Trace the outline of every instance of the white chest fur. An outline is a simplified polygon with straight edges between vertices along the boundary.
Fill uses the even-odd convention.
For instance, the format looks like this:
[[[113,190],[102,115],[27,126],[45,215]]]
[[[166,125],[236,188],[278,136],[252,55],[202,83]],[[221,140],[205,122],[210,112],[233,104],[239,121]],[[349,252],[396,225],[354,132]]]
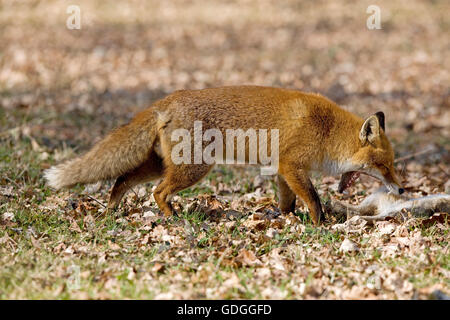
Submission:
[[[359,168],[353,164],[349,161],[341,161],[326,159],[324,159],[322,163],[317,164],[313,166],[312,170],[317,171],[319,171],[328,175],[336,175],[351,171],[355,171]]]

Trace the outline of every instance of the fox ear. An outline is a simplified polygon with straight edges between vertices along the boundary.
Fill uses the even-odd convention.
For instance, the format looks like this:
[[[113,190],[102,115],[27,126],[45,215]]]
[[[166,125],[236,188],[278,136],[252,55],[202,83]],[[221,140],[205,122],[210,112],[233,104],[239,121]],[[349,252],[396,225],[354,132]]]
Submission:
[[[363,144],[367,141],[371,144],[375,139],[379,137],[380,133],[380,124],[379,119],[377,115],[373,115],[368,118],[367,118],[362,126],[360,131],[359,136],[360,139]]]
[[[383,112],[382,111],[378,111],[380,112],[375,113],[375,116],[377,116],[380,126],[383,130],[384,132],[385,130],[385,116]]]

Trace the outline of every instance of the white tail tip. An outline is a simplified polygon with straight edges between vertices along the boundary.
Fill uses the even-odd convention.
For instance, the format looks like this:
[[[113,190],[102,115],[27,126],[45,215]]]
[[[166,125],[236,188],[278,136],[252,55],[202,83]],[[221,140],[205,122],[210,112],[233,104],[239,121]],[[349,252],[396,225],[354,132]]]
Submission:
[[[44,171],[44,177],[52,188],[59,189],[63,187],[64,186],[63,171],[62,169],[55,166],[51,167],[51,168]]]

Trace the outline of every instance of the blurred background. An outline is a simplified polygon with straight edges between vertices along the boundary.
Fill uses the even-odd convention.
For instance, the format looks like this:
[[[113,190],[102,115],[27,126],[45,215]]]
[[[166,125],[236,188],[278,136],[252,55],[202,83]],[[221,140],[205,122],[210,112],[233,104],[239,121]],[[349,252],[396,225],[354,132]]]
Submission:
[[[364,117],[381,109],[387,117],[387,133],[394,143],[397,155],[402,156],[429,149],[433,151],[421,158],[427,164],[440,163],[440,168],[426,168],[442,175],[435,183],[441,191],[448,177],[448,155],[450,134],[449,49],[450,1],[376,1],[381,10],[381,30],[369,30],[365,24],[370,15],[366,11],[372,1],[303,1],[251,0],[229,1],[207,0],[146,1],[142,0],[118,1],[87,0],[69,1],[7,0],[0,3],[0,132],[13,132],[32,137],[37,146],[50,152],[65,145],[83,151],[113,127],[127,122],[138,111],[174,90],[231,85],[252,84],[283,87],[322,93],[346,108]],[[70,15],[66,11],[69,5],[79,5],[82,29],[68,30],[66,23]],[[411,170],[423,169],[420,161],[409,165]]]
[[[175,207],[185,209],[180,219],[161,220],[151,196],[151,185],[142,186],[128,193],[117,213],[102,215],[108,196],[108,187],[79,187],[56,192],[48,187],[42,177],[42,170],[86,150],[113,128],[129,121],[133,115],[174,90],[248,84],[284,87],[321,93],[364,118],[380,109],[386,113],[386,131],[396,150],[397,166],[409,195],[419,196],[450,191],[450,25],[448,0],[370,1],[360,0],[306,1],[284,0],[137,0],[117,1],[95,0],[0,0],[0,298],[105,299],[113,298],[200,299],[258,298],[271,299],[325,298],[330,299],[426,299],[435,288],[449,294],[448,215],[438,214],[425,221],[413,218],[403,225],[384,220],[371,229],[358,224],[341,231],[333,230],[338,218],[332,216],[318,229],[308,223],[306,208],[299,199],[296,214],[261,220],[261,213],[276,208],[276,186],[257,175],[258,170],[219,167],[194,187],[173,198]],[[322,201],[332,198],[357,204],[379,185],[375,179],[363,177],[345,194],[337,194],[338,177],[312,177]],[[373,13],[366,12],[369,5],[378,5],[381,15],[381,29],[369,30],[366,21]],[[69,29],[66,22],[74,22],[67,10],[71,4],[79,6],[81,29]],[[352,256],[340,250],[349,237],[360,252]],[[80,279],[81,290],[73,289],[71,281]],[[265,267],[252,267],[257,261]]]

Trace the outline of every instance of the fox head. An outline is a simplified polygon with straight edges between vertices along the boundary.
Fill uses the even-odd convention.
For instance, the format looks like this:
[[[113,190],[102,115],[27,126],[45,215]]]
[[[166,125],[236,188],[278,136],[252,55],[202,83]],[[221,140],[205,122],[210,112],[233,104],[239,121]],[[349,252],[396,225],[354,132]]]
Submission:
[[[404,191],[395,172],[394,165],[394,152],[390,143],[385,134],[385,118],[383,112],[378,112],[365,120],[359,131],[359,140],[360,146],[351,159],[355,171],[345,173],[342,177],[339,187],[341,193],[355,178],[355,174],[359,173],[363,173],[376,178],[383,182],[389,192],[396,194],[402,194]]]

